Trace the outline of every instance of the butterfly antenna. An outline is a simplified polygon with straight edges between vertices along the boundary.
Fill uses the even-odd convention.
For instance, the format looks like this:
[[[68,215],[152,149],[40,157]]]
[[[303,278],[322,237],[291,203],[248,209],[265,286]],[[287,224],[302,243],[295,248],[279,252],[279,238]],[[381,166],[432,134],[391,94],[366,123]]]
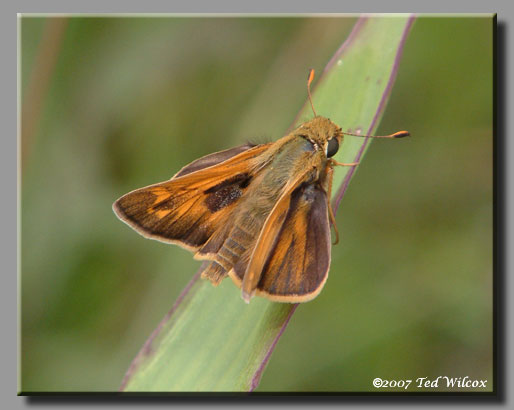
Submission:
[[[381,138],[401,138],[410,136],[410,133],[407,131],[400,131],[389,135],[379,136],[370,135],[356,134],[344,132],[341,132],[342,134],[347,135],[359,137]]]
[[[317,116],[312,100],[310,86],[314,78],[314,69],[310,69],[308,77],[307,90],[308,88],[308,96],[311,106],[313,112],[315,117]]]

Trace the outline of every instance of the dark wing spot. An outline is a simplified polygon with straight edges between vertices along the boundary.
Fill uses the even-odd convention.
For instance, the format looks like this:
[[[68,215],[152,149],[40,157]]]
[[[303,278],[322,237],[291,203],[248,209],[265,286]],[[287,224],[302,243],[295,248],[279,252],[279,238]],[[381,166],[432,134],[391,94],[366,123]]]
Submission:
[[[212,213],[216,212],[231,204],[241,197],[243,193],[243,189],[249,185],[251,178],[248,174],[240,174],[230,178],[211,188],[206,191],[207,196],[205,200],[205,204]]]
[[[205,191],[206,194],[213,193],[225,187],[235,185],[235,186],[239,186],[243,185],[247,186],[249,181],[246,181],[252,178],[247,174],[239,174],[237,175],[236,175],[231,178],[229,178],[214,186]]]
[[[205,202],[209,210],[214,213],[225,207],[229,205],[241,197],[243,191],[236,186],[227,186],[229,187],[224,187],[217,191],[211,194],[206,198]]]

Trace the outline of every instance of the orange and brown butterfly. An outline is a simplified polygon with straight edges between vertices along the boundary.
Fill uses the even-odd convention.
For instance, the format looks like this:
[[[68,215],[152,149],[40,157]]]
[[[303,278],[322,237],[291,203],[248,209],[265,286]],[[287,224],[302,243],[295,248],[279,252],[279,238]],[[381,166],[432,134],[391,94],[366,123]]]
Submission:
[[[308,95],[315,116],[276,142],[257,145],[247,144],[203,157],[187,165],[169,180],[132,191],[118,199],[113,205],[114,212],[120,219],[145,237],[179,245],[193,252],[195,258],[209,261],[201,275],[216,285],[228,275],[241,289],[242,297],[247,303],[255,294],[277,302],[299,303],[311,300],[319,294],[327,279],[331,256],[330,221],[334,226],[337,239],[334,216],[330,204],[333,166],[356,166],[356,163],[340,163],[330,158],[336,154],[345,134],[340,127],[328,119],[317,115],[312,104],[310,87],[315,71],[310,69],[308,80]],[[409,136],[405,130],[382,138],[395,138]]]

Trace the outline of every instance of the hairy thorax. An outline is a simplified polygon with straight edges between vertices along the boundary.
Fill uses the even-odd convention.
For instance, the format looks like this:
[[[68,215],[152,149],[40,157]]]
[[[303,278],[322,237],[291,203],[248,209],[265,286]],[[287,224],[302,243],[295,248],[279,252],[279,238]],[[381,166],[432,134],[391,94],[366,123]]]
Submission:
[[[315,150],[311,142],[303,138],[295,136],[290,138],[285,139],[284,144],[278,147],[272,158],[265,166],[268,172],[262,173],[253,181],[251,189],[246,196],[245,201],[237,218],[234,222],[241,225],[246,228],[257,231],[262,227],[266,217],[278,200],[287,184],[303,171],[304,171],[306,166],[313,167],[312,178],[315,179],[319,176],[320,168],[326,167],[326,158],[323,153]]]

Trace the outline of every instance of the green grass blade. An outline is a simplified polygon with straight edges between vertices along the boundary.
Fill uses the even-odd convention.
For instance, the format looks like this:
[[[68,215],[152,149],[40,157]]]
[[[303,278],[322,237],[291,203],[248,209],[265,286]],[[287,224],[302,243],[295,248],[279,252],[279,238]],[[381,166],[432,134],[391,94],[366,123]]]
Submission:
[[[293,311],[294,305],[272,303],[260,298],[255,298],[248,305],[241,300],[240,293],[230,281],[226,280],[216,288],[206,281],[200,280],[197,273],[169,313],[161,322],[132,364],[123,383],[122,390],[129,391],[246,391],[250,389],[252,380],[260,364]]]
[[[329,118],[342,127],[343,131],[365,135],[372,135],[376,129],[384,110],[395,79],[404,44],[414,20],[414,16],[397,16],[399,17],[362,18],[357,22],[349,37],[327,65],[313,96],[315,109],[321,115]],[[345,136],[336,158],[340,162],[357,162],[361,160],[370,142],[369,138]],[[336,210],[356,168],[346,167],[339,167],[335,173],[333,187],[339,189],[334,199],[334,207]],[[308,106],[304,106],[301,115],[307,117],[312,109]]]
[[[122,383],[121,391],[250,391],[255,389],[273,349],[298,305],[274,303],[257,297],[248,305],[242,301],[239,291],[229,279],[224,280],[221,285],[215,288],[209,282],[200,280],[198,272],[168,314],[161,322],[132,363]],[[370,133],[375,129],[382,114],[393,83],[404,42],[413,21],[412,16],[360,19],[349,37],[326,67],[313,94],[315,108],[318,114],[330,118],[346,130]],[[346,136],[337,159],[344,162],[360,161],[368,144],[367,139]],[[334,178],[334,191],[338,186],[335,202],[337,206],[355,170],[339,167]],[[298,118],[307,119],[312,117],[309,106],[304,106]]]

